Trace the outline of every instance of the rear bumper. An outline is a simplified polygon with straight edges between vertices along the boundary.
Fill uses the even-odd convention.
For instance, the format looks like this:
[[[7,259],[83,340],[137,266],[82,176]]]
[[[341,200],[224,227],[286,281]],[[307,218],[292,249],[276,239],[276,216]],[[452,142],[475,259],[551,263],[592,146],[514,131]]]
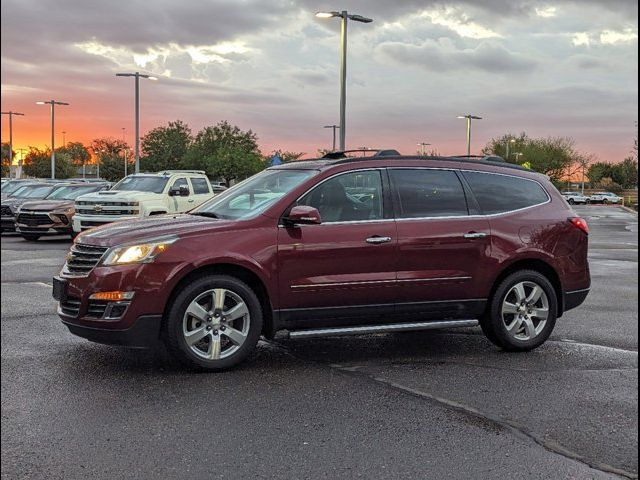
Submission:
[[[581,305],[589,294],[590,288],[586,288],[588,289],[583,289],[569,292],[565,292],[564,299],[564,310],[565,312]]]
[[[92,327],[69,322],[61,315],[63,324],[66,325],[70,332],[75,335],[97,343],[124,346],[136,348],[148,348],[152,347],[158,343],[160,339],[160,329],[162,317],[159,315],[146,315],[138,317],[136,321],[129,328],[122,330],[109,329]]]

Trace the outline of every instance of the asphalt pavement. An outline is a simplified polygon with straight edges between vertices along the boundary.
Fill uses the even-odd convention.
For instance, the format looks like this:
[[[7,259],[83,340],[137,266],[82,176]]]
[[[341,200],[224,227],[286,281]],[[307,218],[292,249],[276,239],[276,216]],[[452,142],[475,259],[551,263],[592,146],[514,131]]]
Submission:
[[[263,341],[251,359],[232,371],[216,374],[196,374],[180,370],[163,351],[128,350],[94,344],[72,336],[57,318],[51,294],[51,277],[59,271],[70,243],[65,239],[50,239],[30,244],[13,235],[3,235],[1,257],[1,349],[2,479],[145,478],[413,478],[458,479],[528,478],[536,479],[638,478],[638,217],[618,207],[575,207],[589,221],[592,290],[584,305],[561,318],[549,342],[532,353],[503,353],[491,345],[477,328],[320,339]]]

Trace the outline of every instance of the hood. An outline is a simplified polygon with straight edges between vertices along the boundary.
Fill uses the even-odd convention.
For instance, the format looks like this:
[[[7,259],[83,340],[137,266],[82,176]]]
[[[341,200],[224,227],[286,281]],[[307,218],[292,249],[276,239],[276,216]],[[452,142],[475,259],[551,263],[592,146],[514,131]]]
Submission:
[[[26,210],[41,211],[65,210],[74,206],[74,200],[33,200],[31,201],[25,201],[21,206],[21,208]]]
[[[163,197],[163,194],[153,193],[152,192],[107,190],[105,191],[96,192],[83,195],[76,198],[76,201],[110,202],[131,201],[136,201],[143,200],[147,198],[156,198],[159,196]]]
[[[197,234],[226,228],[235,223],[234,221],[217,219],[185,214],[177,215],[162,215],[128,220],[112,223],[85,231],[76,237],[76,242],[109,247],[126,243],[147,240],[168,235],[178,235],[182,237],[191,234]]]

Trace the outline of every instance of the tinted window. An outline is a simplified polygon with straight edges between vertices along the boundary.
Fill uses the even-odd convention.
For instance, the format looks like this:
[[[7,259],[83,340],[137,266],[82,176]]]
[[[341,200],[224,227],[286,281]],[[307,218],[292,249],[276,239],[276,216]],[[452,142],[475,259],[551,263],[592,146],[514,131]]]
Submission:
[[[48,200],[54,199],[61,200],[73,200],[79,196],[101,190],[103,188],[99,186],[66,186],[68,187],[63,187],[55,191],[45,198]]]
[[[343,174],[326,181],[316,187],[299,200],[296,204],[314,207],[319,211],[323,223],[347,221],[378,220],[383,218],[383,208],[381,176],[379,171],[364,171]]]
[[[191,182],[193,187],[193,193],[196,194],[206,194],[210,193],[209,189],[208,180],[207,180],[203,178],[191,178]]]
[[[172,189],[178,189],[183,186],[188,187],[188,183],[186,179],[187,178],[178,178],[173,184],[171,188]]]
[[[113,187],[112,190],[129,191],[137,191],[157,193],[162,193],[168,180],[166,177],[137,175],[133,175],[124,178]]]
[[[408,169],[391,169],[390,173],[399,197],[400,209],[400,218],[438,217],[467,215],[468,211],[465,194],[461,183],[455,172],[446,170]]]
[[[483,213],[488,214],[493,214],[516,210],[543,203],[548,200],[547,194],[537,182],[521,178],[509,176],[476,172],[462,172],[470,185]]]

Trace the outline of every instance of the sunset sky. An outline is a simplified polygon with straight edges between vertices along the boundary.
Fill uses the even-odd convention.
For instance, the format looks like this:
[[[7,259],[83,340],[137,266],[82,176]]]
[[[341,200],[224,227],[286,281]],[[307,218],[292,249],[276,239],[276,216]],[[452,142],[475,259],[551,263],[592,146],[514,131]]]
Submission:
[[[65,130],[67,141],[89,142],[96,137],[122,137],[123,126],[128,143],[133,144],[133,79],[115,78],[115,72],[139,71],[159,76],[158,82],[141,81],[142,132],[179,118],[195,130],[226,120],[257,133],[263,154],[276,149],[315,153],[317,149],[331,147],[331,132],[321,126],[338,122],[339,21],[314,18],[316,10],[344,10],[374,18],[373,24],[349,23],[347,146],[395,148],[406,154],[415,153],[417,142],[429,142],[442,154],[465,153],[465,122],[455,117],[469,112],[484,117],[473,126],[473,150],[476,154],[491,137],[524,131],[533,136],[571,136],[579,150],[596,154],[601,160],[619,161],[629,154],[635,137],[638,108],[638,32],[636,0],[537,1],[533,0],[429,1],[356,0],[334,3],[323,0],[213,0],[209,1],[137,0],[107,2],[91,0],[2,0],[1,108],[27,114],[14,119],[14,149],[50,144],[49,108],[34,104],[38,100],[61,100],[72,105],[57,108],[57,147]],[[8,141],[8,119],[2,115],[2,141]]]

